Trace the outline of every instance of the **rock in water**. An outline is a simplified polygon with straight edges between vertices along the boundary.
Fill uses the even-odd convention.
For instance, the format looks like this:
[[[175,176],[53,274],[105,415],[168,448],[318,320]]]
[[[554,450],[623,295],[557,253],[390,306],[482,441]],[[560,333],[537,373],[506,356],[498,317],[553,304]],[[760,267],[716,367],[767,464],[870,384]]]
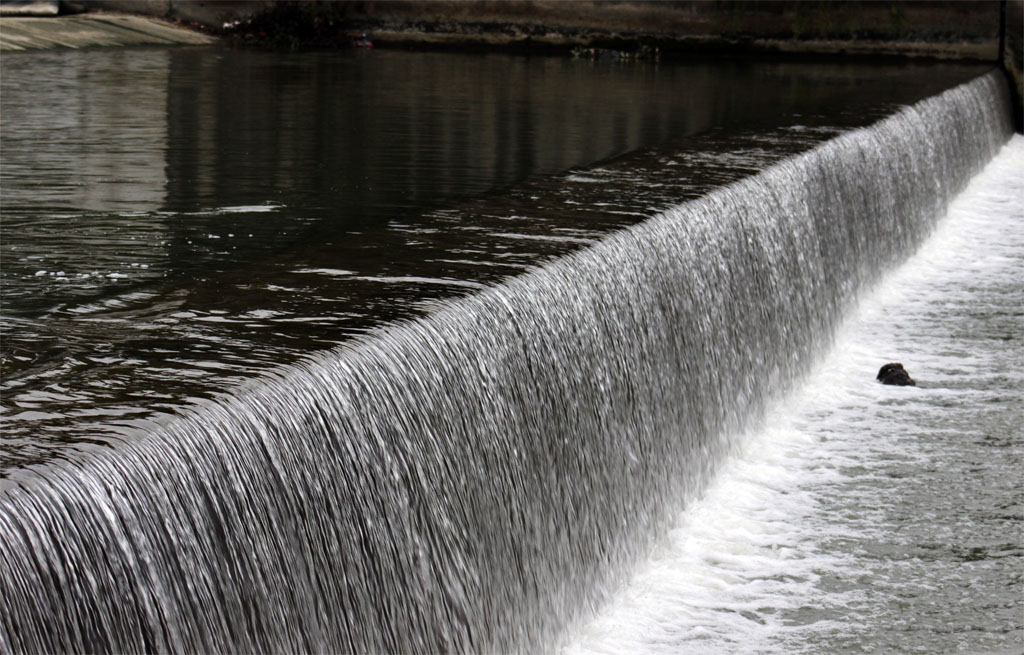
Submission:
[[[910,376],[901,363],[894,362],[883,365],[880,369],[876,378],[880,382],[887,385],[910,386],[916,386],[916,382]]]

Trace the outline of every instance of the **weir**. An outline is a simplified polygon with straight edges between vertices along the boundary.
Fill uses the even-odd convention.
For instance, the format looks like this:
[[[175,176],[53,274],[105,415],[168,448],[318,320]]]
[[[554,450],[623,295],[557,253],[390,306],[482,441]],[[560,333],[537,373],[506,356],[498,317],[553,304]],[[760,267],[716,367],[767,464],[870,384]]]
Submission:
[[[566,626],[587,616],[662,533],[672,515],[701,489],[740,432],[810,364],[858,293],[918,246],[949,202],[1011,135],[1005,82],[992,72],[714,192],[475,295],[449,302],[425,318],[402,323],[271,373],[152,432],[119,446],[25,472],[0,494],[0,651],[7,652],[519,652],[555,648]]]

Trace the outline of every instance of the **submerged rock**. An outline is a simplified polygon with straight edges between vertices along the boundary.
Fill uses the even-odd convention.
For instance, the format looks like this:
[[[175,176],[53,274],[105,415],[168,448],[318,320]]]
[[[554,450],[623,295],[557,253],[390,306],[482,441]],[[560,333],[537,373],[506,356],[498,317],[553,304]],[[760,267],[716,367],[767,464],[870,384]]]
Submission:
[[[883,365],[880,369],[876,378],[880,382],[887,385],[910,386],[916,386],[916,382],[911,378],[901,363],[894,362]]]

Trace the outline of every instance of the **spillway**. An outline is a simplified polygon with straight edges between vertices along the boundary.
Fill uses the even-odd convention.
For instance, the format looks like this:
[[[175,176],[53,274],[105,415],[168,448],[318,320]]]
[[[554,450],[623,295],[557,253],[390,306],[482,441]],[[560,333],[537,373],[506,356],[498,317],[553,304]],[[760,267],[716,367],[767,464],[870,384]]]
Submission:
[[[0,494],[0,652],[533,652],[557,647],[566,627],[590,615],[665,530],[675,512],[702,489],[743,432],[819,355],[855,298],[921,244],[952,199],[1012,134],[1004,81],[992,72],[718,190],[479,293],[448,302],[424,318],[391,325],[341,347],[275,370],[138,439],[24,472]]]

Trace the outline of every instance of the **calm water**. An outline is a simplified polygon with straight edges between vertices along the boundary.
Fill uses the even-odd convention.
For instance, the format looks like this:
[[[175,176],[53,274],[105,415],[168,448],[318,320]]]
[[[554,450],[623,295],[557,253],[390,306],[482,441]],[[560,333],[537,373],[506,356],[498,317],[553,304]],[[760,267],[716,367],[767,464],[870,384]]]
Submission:
[[[128,435],[192,402],[231,388],[240,379],[334,344],[382,323],[423,313],[437,299],[470,292],[695,195],[906,103],[937,92],[978,72],[977,68],[954,66],[856,66],[732,61],[628,65],[550,58],[392,53],[310,53],[287,55],[202,49],[130,49],[4,55],[0,80],[0,134],[2,138],[3,432],[0,438],[0,468],[37,462]]]

